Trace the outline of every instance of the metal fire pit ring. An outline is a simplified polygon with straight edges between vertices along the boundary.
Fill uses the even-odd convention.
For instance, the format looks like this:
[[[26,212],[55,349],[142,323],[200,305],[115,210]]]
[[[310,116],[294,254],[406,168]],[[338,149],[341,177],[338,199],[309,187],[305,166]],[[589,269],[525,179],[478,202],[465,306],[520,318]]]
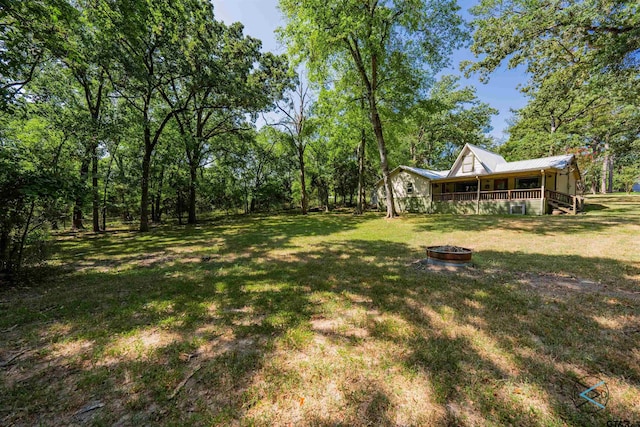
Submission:
[[[440,245],[438,246],[430,246],[426,248],[428,263],[447,266],[459,267],[471,265],[472,254],[473,252],[471,249],[447,245]]]

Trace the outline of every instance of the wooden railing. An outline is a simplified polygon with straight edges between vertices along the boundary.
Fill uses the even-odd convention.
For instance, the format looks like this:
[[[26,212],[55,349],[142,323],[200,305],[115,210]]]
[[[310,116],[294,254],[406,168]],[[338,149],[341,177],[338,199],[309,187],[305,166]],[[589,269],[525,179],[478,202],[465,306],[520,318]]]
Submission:
[[[551,200],[565,204],[568,206],[573,206],[574,200],[574,196],[573,196],[555,191],[551,190],[547,190],[546,193],[546,197]]]
[[[510,194],[510,200],[534,199],[540,199],[542,196],[542,192],[540,188],[536,189],[531,189],[513,190],[509,190]]]
[[[475,201],[477,197],[477,192],[456,192],[458,193],[453,193],[433,194],[433,201]]]
[[[481,201],[493,201],[532,200],[541,199],[542,195],[542,188],[536,188],[533,189],[499,190],[495,191],[481,191],[479,195]],[[562,210],[569,213],[575,214],[582,211],[584,206],[584,199],[579,196],[575,196],[551,190],[545,190],[545,198],[554,206],[560,205]],[[455,192],[453,193],[433,194],[433,201],[438,202],[445,202],[478,201],[478,192]]]
[[[497,191],[485,191],[481,192],[480,196],[480,200],[509,200],[510,197],[509,190],[501,190]]]
[[[554,202],[571,210],[571,213],[575,214],[582,211],[584,206],[584,198],[580,196],[576,196],[558,192],[551,190],[547,190],[545,193],[546,198],[551,202]]]
[[[541,198],[541,188],[536,189],[501,190],[495,191],[480,191],[480,200],[484,201],[499,200],[516,200],[539,199]],[[476,192],[459,192],[453,193],[433,194],[433,201],[476,201],[478,196]]]

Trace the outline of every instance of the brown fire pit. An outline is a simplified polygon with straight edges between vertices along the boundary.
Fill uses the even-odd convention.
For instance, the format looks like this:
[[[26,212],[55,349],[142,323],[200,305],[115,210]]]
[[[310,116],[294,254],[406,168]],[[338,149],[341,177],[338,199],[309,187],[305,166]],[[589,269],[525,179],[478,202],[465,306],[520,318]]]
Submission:
[[[470,265],[473,251],[471,249],[447,245],[441,246],[431,246],[426,248],[427,255],[429,263],[452,266],[465,266]]]

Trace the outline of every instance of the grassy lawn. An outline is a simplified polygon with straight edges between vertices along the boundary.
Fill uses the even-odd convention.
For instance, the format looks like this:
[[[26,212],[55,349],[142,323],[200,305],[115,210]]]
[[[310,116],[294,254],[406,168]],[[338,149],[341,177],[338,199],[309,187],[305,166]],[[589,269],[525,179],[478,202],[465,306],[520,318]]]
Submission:
[[[146,234],[123,230],[99,235],[59,234],[54,257],[42,278],[26,287],[0,289],[0,425],[214,425],[545,425],[606,425],[607,420],[640,420],[640,196],[589,197],[587,215],[552,217],[409,215],[390,222],[373,213],[359,217],[348,214],[232,217],[193,227],[165,226]],[[414,261],[424,258],[424,247],[440,243],[474,248],[474,267],[455,271],[415,266]],[[571,398],[577,396],[575,379],[589,376],[606,381],[609,393],[607,408],[595,413],[577,408]]]

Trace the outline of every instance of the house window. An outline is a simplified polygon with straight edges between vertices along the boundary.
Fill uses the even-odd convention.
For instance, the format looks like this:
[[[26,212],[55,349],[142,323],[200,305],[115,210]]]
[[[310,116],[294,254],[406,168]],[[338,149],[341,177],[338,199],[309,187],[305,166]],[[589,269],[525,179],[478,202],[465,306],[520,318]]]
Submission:
[[[463,173],[469,172],[473,172],[474,170],[474,158],[473,154],[469,154],[463,159],[462,170]]]
[[[516,179],[516,189],[527,189],[540,188],[540,177],[538,176],[539,177],[534,177],[520,178]]]
[[[455,192],[476,192],[478,188],[478,184],[477,181],[471,181],[467,182],[463,182],[455,183]]]
[[[408,194],[413,194],[414,190],[414,187],[412,182],[408,182],[406,188],[407,195]]]
[[[508,183],[508,179],[498,179],[494,180],[494,190],[507,190]]]

